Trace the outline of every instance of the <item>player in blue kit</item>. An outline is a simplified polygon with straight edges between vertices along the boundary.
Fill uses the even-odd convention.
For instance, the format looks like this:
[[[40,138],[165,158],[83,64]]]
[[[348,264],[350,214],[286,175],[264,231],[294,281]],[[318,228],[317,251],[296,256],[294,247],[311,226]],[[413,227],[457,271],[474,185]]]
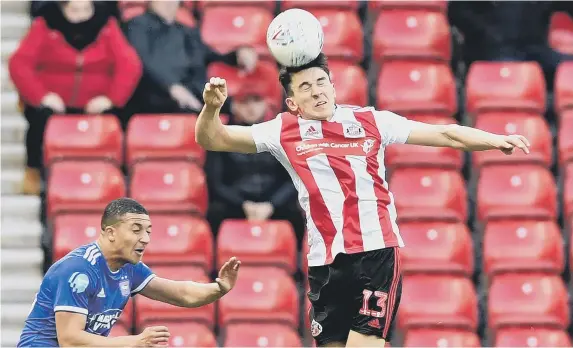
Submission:
[[[18,347],[56,347],[60,346],[105,347],[145,347],[163,345],[168,342],[169,335],[168,328],[163,326],[148,327],[139,335],[116,337],[107,337],[113,326],[120,316],[130,296],[141,294],[149,298],[181,307],[198,307],[216,301],[232,289],[237,279],[240,261],[233,257],[221,267],[215,283],[204,284],[187,281],[175,281],[157,277],[141,260],[145,249],[150,242],[151,222],[147,210],[133,199],[123,198],[113,201],[106,207],[101,220],[101,232],[97,241],[76,249],[50,267],[44,278],[25,324]]]

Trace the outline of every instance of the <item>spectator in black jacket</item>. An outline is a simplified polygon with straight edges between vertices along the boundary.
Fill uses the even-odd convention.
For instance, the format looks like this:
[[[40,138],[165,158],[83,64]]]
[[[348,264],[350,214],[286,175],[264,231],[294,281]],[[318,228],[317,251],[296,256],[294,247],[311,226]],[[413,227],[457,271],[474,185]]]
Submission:
[[[554,12],[564,11],[573,17],[573,2],[569,1],[450,1],[448,13],[451,24],[460,30],[464,37],[463,54],[467,66],[476,60],[492,61],[507,60],[524,61],[537,61],[541,66],[545,74],[549,91],[553,87],[555,71],[560,62],[567,60],[573,60],[573,56],[555,51],[549,46],[548,37],[551,17]]]
[[[178,1],[168,1],[154,0],[149,3],[148,11],[144,14],[133,19],[126,24],[126,34],[129,41],[137,51],[143,63],[144,69],[144,75],[131,103],[133,112],[160,113],[200,112],[202,106],[202,91],[207,80],[206,72],[208,64],[216,61],[235,66],[240,66],[250,72],[255,68],[257,61],[257,55],[255,50],[246,47],[224,55],[218,53],[203,43],[198,29],[185,26],[176,22],[176,15],[180,5]],[[233,102],[226,102],[227,107]],[[222,111],[228,114],[228,109]]]
[[[239,218],[246,218],[253,221],[263,221],[269,219],[289,220],[294,227],[300,245],[304,230],[304,220],[297,202],[297,193],[287,172],[272,156],[266,153],[256,154],[222,153],[208,153],[206,170],[209,183],[211,202],[209,208],[208,216],[213,232],[217,232],[222,221],[226,219]],[[235,98],[229,123],[239,125],[250,125],[261,122],[269,115],[269,108],[256,86],[248,86],[238,92]]]

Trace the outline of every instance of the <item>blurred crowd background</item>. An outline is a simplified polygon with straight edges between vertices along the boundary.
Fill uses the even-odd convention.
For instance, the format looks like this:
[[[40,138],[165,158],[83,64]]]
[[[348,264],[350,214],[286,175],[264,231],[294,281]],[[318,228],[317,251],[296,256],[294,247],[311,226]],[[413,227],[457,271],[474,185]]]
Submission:
[[[98,228],[97,215],[109,200],[126,194],[142,202],[158,220],[147,261],[167,274],[210,276],[223,257],[232,253],[246,260],[245,280],[266,287],[246,286],[235,298],[187,317],[179,311],[138,301],[125,314],[120,330],[135,331],[150,321],[177,321],[182,328],[174,345],[206,345],[245,346],[300,345],[308,342],[305,293],[305,226],[295,190],[285,169],[269,154],[206,153],[194,143],[194,122],[202,106],[202,88],[211,75],[227,78],[230,95],[220,116],[226,124],[249,125],[267,120],[284,110],[283,93],[278,82],[278,68],[266,48],[266,28],[274,16],[286,8],[304,8],[315,14],[325,28],[325,52],[329,58],[339,104],[374,105],[426,123],[462,123],[498,133],[523,133],[532,142],[532,155],[507,157],[496,153],[468,155],[453,150],[392,146],[386,156],[390,186],[396,197],[401,230],[406,243],[404,295],[394,344],[413,346],[536,345],[570,346],[569,264],[573,218],[573,2],[561,1],[206,1],[33,1],[29,2],[30,27],[9,57],[7,68],[19,101],[19,110],[27,122],[25,168],[17,194],[39,197],[44,270],[68,251],[94,238]],[[198,273],[181,271],[186,265],[203,270]],[[250,302],[249,291],[263,303]],[[263,326],[244,325],[261,320]]]

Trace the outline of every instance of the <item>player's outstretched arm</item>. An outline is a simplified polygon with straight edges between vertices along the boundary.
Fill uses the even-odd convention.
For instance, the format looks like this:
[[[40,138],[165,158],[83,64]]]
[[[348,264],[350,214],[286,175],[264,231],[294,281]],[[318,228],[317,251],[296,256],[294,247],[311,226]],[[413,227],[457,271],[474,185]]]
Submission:
[[[226,80],[214,76],[205,86],[203,93],[203,97],[205,104],[197,120],[195,131],[195,136],[197,143],[207,150],[212,151],[250,153],[256,153],[257,149],[249,126],[227,126],[222,123],[219,116],[220,110],[227,98]]]
[[[86,323],[86,315],[72,312],[59,311],[55,313],[56,326],[58,342],[60,347],[153,347],[165,345],[168,341],[170,335],[166,326],[160,326],[148,327],[140,335],[113,337],[106,337],[89,333],[84,331]]]
[[[525,153],[529,153],[530,142],[524,136],[520,135],[503,135],[495,134],[469,127],[462,126],[454,124],[450,125],[433,125],[411,121],[413,125],[406,143],[409,144],[439,147],[449,147],[466,151],[481,151],[498,149],[508,155],[513,153],[516,148],[520,149]]]
[[[198,283],[190,281],[175,281],[158,277],[153,278],[145,288],[140,292],[142,295],[155,300],[171,304],[176,306],[190,308],[199,307],[216,301],[230,291],[235,285],[238,275],[240,265],[240,261],[233,257],[221,267],[218,277],[214,283]]]

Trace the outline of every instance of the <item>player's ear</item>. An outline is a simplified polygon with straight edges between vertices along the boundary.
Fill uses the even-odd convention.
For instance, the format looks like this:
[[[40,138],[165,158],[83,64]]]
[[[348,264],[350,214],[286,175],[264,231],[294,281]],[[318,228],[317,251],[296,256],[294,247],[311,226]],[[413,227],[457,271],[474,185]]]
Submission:
[[[289,97],[288,96],[285,100],[285,102],[288,108],[291,112],[297,112],[299,108],[298,107],[298,106],[294,100],[293,98]]]
[[[110,242],[114,242],[116,238],[116,230],[115,228],[111,226],[107,226],[104,231],[105,234]]]

